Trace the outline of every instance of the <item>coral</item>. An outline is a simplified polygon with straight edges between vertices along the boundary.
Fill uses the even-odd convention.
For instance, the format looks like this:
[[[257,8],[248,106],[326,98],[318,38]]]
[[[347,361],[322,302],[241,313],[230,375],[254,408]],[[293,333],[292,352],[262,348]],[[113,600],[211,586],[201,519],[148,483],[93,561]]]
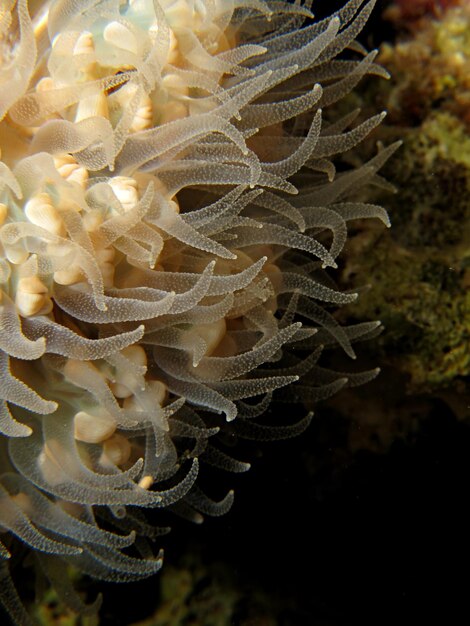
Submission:
[[[355,41],[376,1],[352,0],[330,18],[313,23],[309,4],[250,0],[194,2],[190,0],[56,0],[45,3],[8,0],[0,13],[0,283],[0,393],[0,517],[3,602],[15,621],[29,622],[8,575],[7,562],[19,539],[29,547],[38,575],[46,578],[71,608],[88,616],[97,612],[101,598],[86,606],[70,581],[69,566],[100,580],[121,582],[149,577],[161,568],[162,558],[152,544],[165,529],[147,522],[142,510],[164,509],[195,521],[230,509],[233,492],[216,503],[196,483],[201,465],[242,473],[250,466],[224,452],[224,438],[285,439],[307,428],[311,413],[296,422],[268,412],[273,392],[280,390],[281,401],[313,404],[343,388],[372,380],[378,370],[350,373],[331,371],[317,363],[324,348],[338,345],[354,359],[353,343],[377,334],[377,321],[340,327],[330,309],[356,300],[358,294],[338,289],[329,275],[347,239],[347,222],[360,218],[376,218],[388,225],[387,212],[360,199],[364,186],[382,184],[377,172],[397,147],[381,148],[369,162],[336,172],[333,160],[358,144],[383,120],[383,112],[355,124],[356,112],[340,118],[334,106],[367,74],[387,75]]]

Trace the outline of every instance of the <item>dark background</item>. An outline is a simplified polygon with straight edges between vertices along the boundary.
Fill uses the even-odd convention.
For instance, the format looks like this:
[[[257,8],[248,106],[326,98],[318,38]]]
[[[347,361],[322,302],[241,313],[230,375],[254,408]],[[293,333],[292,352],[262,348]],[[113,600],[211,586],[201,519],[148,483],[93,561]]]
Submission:
[[[347,452],[346,429],[341,417],[321,408],[308,431],[295,440],[263,445],[261,458],[256,460],[248,474],[223,481],[236,488],[236,499],[232,511],[220,519],[207,519],[201,527],[182,522],[173,523],[173,531],[163,542],[165,549],[165,566],[179,566],[180,559],[189,552],[197,553],[209,571],[213,563],[222,563],[246,598],[233,618],[233,625],[262,625],[261,621],[248,621],[254,595],[262,593],[272,601],[272,612],[280,626],[322,626],[422,624],[438,617],[440,624],[468,624],[469,515],[467,506],[470,474],[470,431],[467,425],[457,422],[445,405],[436,402],[421,430],[409,441],[395,441],[386,455],[364,451],[351,457]],[[103,613],[103,625],[127,625],[147,616],[155,606],[157,581],[111,587]]]

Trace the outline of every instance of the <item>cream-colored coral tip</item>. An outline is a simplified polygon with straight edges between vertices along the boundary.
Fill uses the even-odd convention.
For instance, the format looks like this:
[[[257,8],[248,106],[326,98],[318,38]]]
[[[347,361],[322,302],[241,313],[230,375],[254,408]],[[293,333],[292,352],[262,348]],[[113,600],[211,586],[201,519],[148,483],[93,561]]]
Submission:
[[[128,346],[121,351],[122,355],[133,363],[141,367],[147,367],[147,357],[144,349],[140,345],[135,344]]]
[[[102,277],[104,286],[107,287],[113,287],[114,281],[115,265],[114,267],[115,250],[110,247],[98,249],[95,254],[96,259],[98,263]]]
[[[127,438],[117,433],[103,442],[103,449],[102,462],[110,462],[117,466],[124,464],[129,460],[131,452],[131,446]]]
[[[158,405],[161,406],[166,402],[168,394],[168,389],[166,385],[162,382],[157,380],[152,380],[147,383],[147,385],[151,393],[153,398]]]
[[[48,289],[44,283],[40,280],[38,276],[31,276],[22,278],[18,281],[17,290],[20,291],[31,294],[48,294]]]
[[[74,417],[74,436],[77,440],[92,444],[100,443],[112,436],[116,429],[116,424],[112,417],[98,414],[89,413],[85,411],[78,411]]]
[[[82,221],[84,228],[89,232],[96,231],[100,227],[104,220],[102,213],[98,210],[93,210],[83,214]]]
[[[85,187],[89,177],[87,169],[77,163],[73,156],[68,154],[65,154],[60,156],[54,157],[54,164],[61,177],[70,182],[77,182],[81,187]]]
[[[132,209],[137,203],[139,199],[136,180],[132,178],[123,176],[115,176],[108,182],[125,211]]]
[[[133,132],[137,132],[151,128],[153,125],[153,107],[152,102],[149,96],[145,95],[140,102],[138,108],[131,125],[129,129]]]
[[[53,305],[52,300],[46,296],[38,294],[32,294],[21,292],[17,292],[15,299],[16,308],[22,317],[28,317],[36,315],[47,315],[52,311]]]
[[[109,386],[114,396],[119,399],[124,399],[128,398],[133,395],[133,391],[126,385],[122,383],[116,382],[110,382]]]
[[[54,457],[48,444],[44,444],[43,448],[37,459],[37,465],[45,481],[51,486],[57,485],[67,480],[62,469]],[[52,442],[53,447],[58,442]]]
[[[8,213],[8,209],[7,207],[4,203],[0,203],[0,227],[5,221]]]
[[[167,56],[166,63],[176,65],[179,59],[179,46],[177,38],[173,30],[174,29],[169,28],[169,46]]]
[[[137,109],[129,129],[132,133],[148,129],[153,126],[153,103],[148,94],[141,92]],[[120,108],[124,109],[128,107],[137,92],[138,86],[131,83],[127,83],[113,93],[109,101],[114,104],[109,106],[112,110],[115,106],[114,101],[117,102]]]
[[[30,516],[33,514],[34,510],[33,504],[30,497],[26,494],[22,492],[17,493],[17,494],[10,496],[17,506],[19,506],[23,512]]]
[[[138,42],[135,35],[131,31],[131,30],[124,25],[116,21],[112,21],[104,27],[103,36],[104,40],[109,44],[113,45],[120,49],[131,53],[137,55],[139,51]]]
[[[21,241],[16,244],[7,246],[5,251],[5,255],[9,262],[16,265],[20,265],[26,261],[29,256],[29,252],[25,248]]]
[[[279,290],[282,283],[282,273],[278,266],[272,263],[266,263],[263,267],[263,271],[267,274],[276,292]]]
[[[153,485],[154,481],[153,477],[149,475],[145,475],[139,480],[138,485],[141,489],[147,490]]]
[[[76,55],[85,54],[89,54],[94,52],[94,45],[92,33],[87,31],[83,31],[85,32],[81,33],[76,42],[73,50],[73,54]]]
[[[196,17],[199,17],[196,8],[196,3],[192,2],[190,3],[185,0],[166,0],[162,3],[165,13],[165,17],[173,28],[187,27],[196,24]],[[198,1],[197,8],[199,11],[203,11],[204,7]]]
[[[52,204],[49,194],[43,192],[34,196],[25,203],[24,212],[30,222],[46,230],[55,235],[61,236],[65,236],[66,232],[63,221],[57,210]]]
[[[136,182],[138,191],[140,192],[140,196],[145,191],[150,183],[152,183],[156,191],[162,195],[166,198],[170,198],[168,193],[168,189],[164,183],[155,175],[137,171],[133,174],[133,178]],[[178,211],[179,213],[179,206]]]
[[[268,247],[266,246],[253,246],[248,248],[249,254],[237,248],[230,249],[236,255],[236,259],[217,259],[217,266],[220,273],[227,274],[231,274],[236,271],[240,271],[252,266],[255,261],[260,260],[267,262],[269,258],[267,253]],[[272,249],[270,253],[272,255]]]
[[[156,380],[147,381],[145,390],[142,392],[143,396],[151,396],[152,403],[160,407],[163,406],[167,399],[168,393],[167,387],[163,382]],[[136,411],[144,411],[145,409],[139,401],[139,396],[131,395],[124,399],[123,406],[124,409]]]
[[[105,119],[109,119],[109,113],[107,101],[107,96],[102,92],[98,92],[95,94],[84,98],[79,101],[75,117],[75,122],[79,122],[92,117],[104,117]]]
[[[128,378],[125,373],[118,372],[115,381],[110,383],[110,388],[115,397],[123,399],[131,397],[136,388],[135,377],[132,375]],[[124,357],[139,367],[147,368],[147,359],[145,351],[140,345],[132,345],[123,349],[121,353]]]
[[[37,276],[32,276],[23,278],[18,281],[17,289],[15,298],[15,302],[18,312],[25,317],[42,314],[44,315],[50,313],[53,307],[53,303],[48,294],[48,289]]]
[[[50,77],[45,77],[38,81],[38,82],[35,89],[38,93],[49,91],[55,88],[54,80]]]
[[[197,334],[206,344],[205,356],[211,355],[217,347],[223,338],[226,332],[226,325],[225,318],[221,318],[215,322],[207,324],[201,324],[194,327],[194,330]]]
[[[59,270],[53,273],[53,278],[55,283],[62,285],[70,285],[85,281],[85,277],[83,273],[80,268],[76,267],[71,267],[64,270]]]

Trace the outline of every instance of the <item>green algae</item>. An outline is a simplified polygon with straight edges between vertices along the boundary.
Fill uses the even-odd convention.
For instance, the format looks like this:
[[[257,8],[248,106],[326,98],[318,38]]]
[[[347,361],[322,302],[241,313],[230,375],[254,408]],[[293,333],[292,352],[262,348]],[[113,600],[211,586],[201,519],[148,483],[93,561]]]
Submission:
[[[80,616],[65,605],[60,599],[54,588],[48,588],[41,599],[41,603],[35,603],[32,612],[34,623],[38,626],[98,626],[99,620],[97,616]],[[72,577],[79,580],[76,574],[71,574]]]
[[[275,608],[270,600],[259,590],[242,588],[237,582],[229,565],[223,562],[206,562],[199,549],[196,548],[184,556],[177,565],[166,564],[159,576],[160,601],[154,614],[146,620],[137,623],[132,626],[232,626],[236,623],[240,626],[276,626]]]
[[[139,626],[195,626],[199,624],[207,624],[207,626],[230,626],[234,606],[237,600],[237,592],[225,583],[226,571],[220,570],[219,576],[203,584],[207,574],[203,567],[200,565],[194,568],[176,568],[171,566],[167,567],[161,577],[161,600],[155,615],[149,620],[140,623]]]
[[[342,284],[346,288],[353,282],[356,287],[371,286],[356,302],[337,314],[342,321],[380,319],[386,328],[375,345],[382,366],[392,366],[405,377],[407,394],[468,394],[468,381],[470,374],[470,114],[470,6],[463,5],[446,11],[440,20],[422,18],[396,42],[383,44],[378,60],[392,75],[391,81],[369,81],[355,97],[362,96],[361,106],[366,113],[379,105],[390,112],[385,125],[374,134],[372,140],[387,143],[401,137],[403,145],[384,169],[384,176],[397,187],[397,195],[380,199],[389,210],[393,228],[387,231],[367,223],[353,224],[352,237],[346,245]],[[465,415],[469,403],[463,402]]]
[[[463,378],[470,374],[470,137],[464,125],[451,114],[438,112],[428,117],[419,128],[407,130],[403,146],[387,168],[400,192],[388,201],[393,225],[390,231],[366,228],[360,230],[348,245],[344,273],[346,280],[353,274],[356,285],[370,284],[370,290],[342,313],[357,319],[381,319],[386,329],[378,343],[382,358],[409,375],[409,392],[435,392],[453,385],[463,386]]]

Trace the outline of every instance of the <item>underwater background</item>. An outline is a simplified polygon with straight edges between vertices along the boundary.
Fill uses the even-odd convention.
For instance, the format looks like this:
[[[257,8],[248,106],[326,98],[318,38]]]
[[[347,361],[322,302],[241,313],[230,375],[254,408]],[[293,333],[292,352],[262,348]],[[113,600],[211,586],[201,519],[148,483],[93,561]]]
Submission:
[[[166,565],[156,577],[137,583],[113,585],[78,583],[91,598],[100,590],[106,590],[100,626],[323,626],[419,624],[438,618],[442,624],[468,624],[470,446],[470,1],[381,1],[360,38],[368,48],[380,48],[379,62],[393,75],[390,81],[367,79],[344,103],[344,107],[361,106],[365,117],[372,111],[388,109],[388,118],[350,159],[370,156],[377,140],[388,144],[400,138],[404,143],[382,172],[395,189],[377,197],[390,213],[392,230],[368,221],[357,225],[347,243],[340,263],[342,287],[361,287],[364,292],[358,303],[342,308],[337,317],[342,323],[380,319],[386,328],[380,336],[358,349],[358,369],[380,365],[382,372],[372,383],[342,392],[316,408],[315,417],[307,432],[297,439],[271,443],[254,443],[237,448],[238,457],[253,461],[249,474],[230,477],[237,496],[231,512],[219,519],[207,519],[201,527],[171,519],[172,533],[162,538]],[[89,626],[95,622],[67,613],[50,591],[34,616],[42,625]],[[318,0],[313,5],[316,16],[327,15],[344,3]],[[292,411],[283,404],[273,410]],[[211,492],[218,495],[211,475]]]

